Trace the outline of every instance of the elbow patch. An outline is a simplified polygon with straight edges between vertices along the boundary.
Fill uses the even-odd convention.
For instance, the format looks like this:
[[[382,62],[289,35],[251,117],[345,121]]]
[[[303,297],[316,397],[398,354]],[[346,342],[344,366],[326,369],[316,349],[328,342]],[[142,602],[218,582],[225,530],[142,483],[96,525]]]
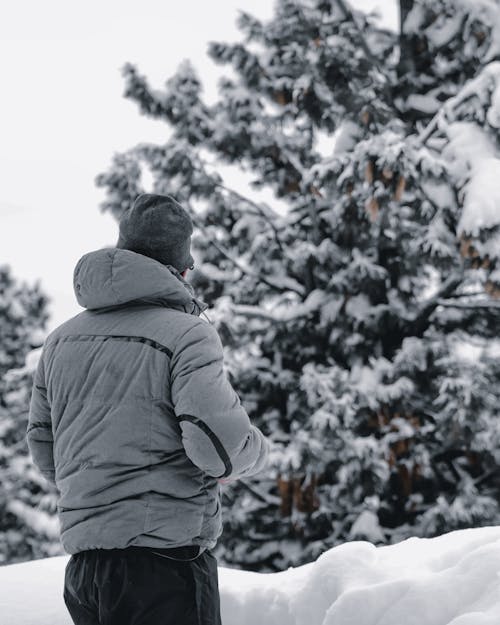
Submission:
[[[217,453],[218,457],[224,465],[225,469],[224,473],[220,477],[225,477],[231,474],[232,470],[232,464],[228,454],[219,438],[207,424],[202,420],[192,415],[184,414],[179,416],[179,422],[187,421],[199,427],[210,439]]]

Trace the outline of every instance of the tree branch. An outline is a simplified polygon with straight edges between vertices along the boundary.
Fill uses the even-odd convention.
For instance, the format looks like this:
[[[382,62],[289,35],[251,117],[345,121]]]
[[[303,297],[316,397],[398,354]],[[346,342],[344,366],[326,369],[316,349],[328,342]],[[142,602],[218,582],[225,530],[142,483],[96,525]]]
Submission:
[[[258,318],[267,320],[275,322],[279,322],[279,318],[271,312],[267,312],[263,310],[256,306],[244,305],[231,305],[231,310],[236,314],[252,318]]]
[[[451,301],[444,299],[438,299],[438,305],[451,308],[472,309],[500,309],[500,302],[463,302]]]
[[[479,296],[484,296],[484,291],[475,291],[473,292],[467,293],[469,292],[455,293],[448,295],[448,298],[454,298],[458,299],[461,298]]]
[[[240,478],[239,483],[252,493],[255,497],[268,504],[268,505],[275,506],[280,504],[280,498],[271,496],[266,496],[254,486],[251,486],[245,481]]]
[[[188,205],[190,209],[191,217],[193,224],[201,230],[206,236],[208,242],[219,251],[220,254],[222,255],[237,267],[242,273],[255,278],[266,284],[270,287],[280,292],[293,291],[302,297],[305,293],[305,289],[301,287],[300,283],[293,281],[289,279],[284,283],[280,284],[272,279],[259,273],[253,272],[247,268],[241,263],[228,251],[221,245],[217,243],[207,234],[206,229],[194,216],[194,210]]]
[[[306,317],[311,314],[316,312],[329,298],[328,294],[316,290],[310,292],[307,299],[297,304],[293,308],[287,307],[286,311],[280,313],[276,313],[265,311],[257,306],[236,304],[231,304],[231,309],[234,313],[244,316],[265,319],[277,323],[289,322],[301,318]]]
[[[220,183],[215,183],[215,186],[225,190],[233,195],[239,199],[247,203],[256,208],[259,213],[267,222],[271,227],[274,233],[275,239],[281,252],[284,254],[284,249],[281,241],[279,237],[279,233],[276,226],[262,208],[262,207],[252,200],[244,196],[235,190],[231,189]]]
[[[413,335],[418,335],[425,331],[429,318],[439,304],[440,300],[450,295],[461,283],[463,279],[463,271],[451,275],[443,284],[436,294],[424,303],[420,309],[410,321],[410,325]]]
[[[469,85],[470,81],[463,86],[461,91],[450,99],[446,100],[433,117],[427,126],[419,133],[418,137],[423,145],[425,144],[430,137],[439,126],[439,122],[443,120],[448,122],[447,116],[449,112],[454,112],[459,105],[471,99],[478,94],[470,92],[466,96],[462,95],[462,91],[465,91],[464,87]]]
[[[335,0],[338,5],[343,12],[346,16],[354,25],[358,33],[359,38],[359,42],[366,56],[377,70],[381,77],[383,77],[385,83],[387,84],[387,78],[381,69],[375,56],[367,44],[365,36],[362,32],[358,24],[354,15],[348,5],[344,0]]]

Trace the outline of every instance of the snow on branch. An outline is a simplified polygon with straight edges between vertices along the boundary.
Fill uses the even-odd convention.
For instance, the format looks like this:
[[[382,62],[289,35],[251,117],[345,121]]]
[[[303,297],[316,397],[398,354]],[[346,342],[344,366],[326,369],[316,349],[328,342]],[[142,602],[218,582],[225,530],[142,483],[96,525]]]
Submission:
[[[425,302],[410,321],[410,324],[414,332],[418,333],[424,330],[427,324],[427,321],[439,304],[440,300],[447,297],[455,291],[458,286],[462,283],[463,277],[463,271],[459,271],[456,273],[451,275],[442,285],[435,295],[434,295]]]
[[[419,133],[418,138],[424,145],[430,137],[435,131],[444,129],[452,120],[451,116],[457,111],[458,107],[475,98],[478,98],[482,104],[494,103],[494,111],[488,113],[488,121],[495,119],[494,113],[499,113],[497,118],[500,123],[500,93],[498,92],[500,81],[500,61],[494,61],[483,67],[478,75],[466,83],[458,93],[454,96],[445,101],[426,127]]]
[[[331,295],[320,289],[316,289],[309,294],[305,301],[296,303],[292,305],[289,303],[285,305],[276,307],[269,311],[257,306],[233,304],[230,307],[233,313],[248,317],[258,318],[268,320],[276,323],[292,321],[299,318],[305,317],[318,310],[331,299]]]

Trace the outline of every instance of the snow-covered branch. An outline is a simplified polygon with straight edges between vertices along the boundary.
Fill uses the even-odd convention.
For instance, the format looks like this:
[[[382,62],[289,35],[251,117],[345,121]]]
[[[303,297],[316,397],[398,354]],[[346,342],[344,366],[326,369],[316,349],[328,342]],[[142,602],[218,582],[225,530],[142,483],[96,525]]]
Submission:
[[[217,183],[214,185],[226,191],[232,195],[254,207],[258,212],[258,213],[270,226],[273,231],[276,242],[282,253],[284,253],[284,249],[280,238],[278,229],[272,219],[261,206],[251,199],[244,196],[240,193],[220,183]],[[265,207],[270,211],[271,211],[275,214],[269,207]]]
[[[450,122],[449,116],[453,114],[459,106],[474,98],[480,98],[484,94],[485,90],[493,92],[495,87],[500,81],[500,61],[494,61],[483,67],[478,75],[464,85],[455,96],[446,100],[425,128],[418,135],[419,140],[424,144],[435,131],[441,127],[443,122],[446,124]]]
[[[468,302],[452,301],[444,299],[440,299],[437,303],[441,306],[454,308],[469,309],[500,309],[500,302],[487,301],[485,302]]]
[[[268,276],[261,273],[255,272],[248,268],[236,258],[223,246],[216,242],[208,234],[205,227],[194,217],[194,211],[191,211],[191,217],[194,225],[204,232],[209,243],[214,247],[227,259],[239,269],[243,273],[253,277],[279,292],[292,291],[302,296],[305,294],[305,288],[298,282],[288,277],[277,278]]]
[[[424,331],[427,326],[428,320],[431,315],[439,304],[439,301],[449,296],[462,283],[463,277],[463,271],[458,271],[460,272],[451,275],[442,285],[435,295],[428,299],[420,308],[410,321],[410,326],[412,330],[412,333],[417,335]]]
[[[305,301],[296,303],[296,304],[277,307],[273,310],[267,311],[257,306],[235,304],[231,305],[232,312],[243,316],[264,319],[277,323],[288,322],[300,318],[305,317],[316,311],[329,300],[331,299],[331,295],[322,290],[317,289],[311,292],[308,296]]]

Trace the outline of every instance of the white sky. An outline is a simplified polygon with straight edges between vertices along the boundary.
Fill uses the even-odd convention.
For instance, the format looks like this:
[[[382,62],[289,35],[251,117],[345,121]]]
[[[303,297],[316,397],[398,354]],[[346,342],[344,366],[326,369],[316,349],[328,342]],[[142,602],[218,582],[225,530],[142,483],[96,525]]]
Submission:
[[[265,19],[272,15],[272,0],[187,0],[173,2],[169,0],[88,0],[76,3],[65,0],[17,0],[0,4],[0,78],[2,85],[0,111],[0,264],[9,263],[16,278],[32,283],[39,278],[43,290],[50,298],[48,331],[82,310],[75,300],[72,283],[73,269],[79,257],[88,251],[117,243],[118,225],[111,216],[100,213],[98,206],[105,193],[94,185],[94,176],[109,167],[113,153],[123,151],[142,141],[165,142],[168,126],[140,115],[135,104],[123,97],[123,82],[120,69],[126,61],[133,62],[154,86],[159,86],[174,73],[181,59],[191,58],[202,80],[207,98],[212,100],[216,93],[216,80],[222,71],[205,55],[208,40],[233,41],[240,39],[234,22],[239,8]],[[397,26],[396,0],[356,0],[354,5],[365,8],[382,7],[386,23]],[[235,177],[230,183],[241,190],[245,183],[241,177]]]

